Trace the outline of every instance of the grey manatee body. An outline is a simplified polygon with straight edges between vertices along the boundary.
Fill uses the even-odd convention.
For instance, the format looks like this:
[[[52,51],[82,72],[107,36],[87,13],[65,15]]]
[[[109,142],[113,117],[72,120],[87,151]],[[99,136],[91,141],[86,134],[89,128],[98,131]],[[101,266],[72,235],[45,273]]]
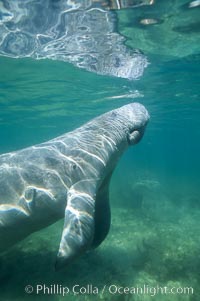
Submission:
[[[56,266],[59,267],[81,254],[88,249],[96,247],[103,241],[109,231],[110,223],[109,190],[110,179],[118,160],[129,145],[136,144],[142,137],[149,118],[147,110],[140,103],[132,103],[102,115],[85,124],[80,128],[44,143],[21,150],[1,155],[0,162],[0,252],[4,251],[33,232],[49,225],[64,217],[64,226],[57,258]]]

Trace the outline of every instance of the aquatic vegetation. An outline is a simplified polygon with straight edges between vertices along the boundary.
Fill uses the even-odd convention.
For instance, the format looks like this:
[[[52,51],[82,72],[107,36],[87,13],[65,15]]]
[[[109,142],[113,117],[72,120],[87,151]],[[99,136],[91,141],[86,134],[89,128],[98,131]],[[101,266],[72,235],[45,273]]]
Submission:
[[[199,289],[196,280],[199,279],[200,246],[199,230],[197,221],[200,217],[200,209],[194,220],[191,210],[187,214],[183,212],[181,206],[177,207],[176,204],[170,203],[171,210],[175,211],[176,217],[172,222],[170,217],[165,217],[163,222],[162,215],[165,215],[165,203],[161,200],[165,198],[165,194],[160,194],[159,205],[160,215],[160,219],[155,218],[153,209],[146,215],[140,213],[145,210],[145,206],[139,210],[134,209],[130,210],[130,206],[126,207],[118,206],[114,208],[111,232],[106,240],[99,249],[90,252],[86,254],[70,267],[55,274],[50,266],[54,261],[54,253],[59,243],[59,238],[57,233],[60,226],[61,222],[43,230],[39,233],[34,234],[23,242],[17,247],[13,248],[12,252],[4,256],[1,262],[1,269],[2,281],[5,277],[3,296],[8,294],[10,284],[15,283],[13,293],[9,292],[10,296],[19,296],[21,300],[26,300],[25,296],[23,297],[22,287],[28,283],[35,285],[41,281],[47,284],[57,283],[71,287],[76,283],[83,286],[92,282],[93,286],[101,287],[105,284],[110,285],[115,284],[121,286],[141,286],[145,283],[152,287],[161,286],[175,287],[190,286],[194,288],[195,296],[174,295],[172,301],[187,300],[185,301],[193,300]],[[113,295],[108,292],[103,295],[98,295],[70,296],[78,300],[112,300],[122,300],[120,294]],[[151,295],[123,295],[124,300],[151,300]],[[61,296],[53,296],[53,300],[62,300]],[[154,207],[154,199],[148,201],[150,206]],[[162,300],[169,301],[169,296],[164,295]],[[157,294],[154,298],[160,300],[161,295]],[[9,285],[5,280],[10,279]],[[130,192],[129,188],[126,189]]]

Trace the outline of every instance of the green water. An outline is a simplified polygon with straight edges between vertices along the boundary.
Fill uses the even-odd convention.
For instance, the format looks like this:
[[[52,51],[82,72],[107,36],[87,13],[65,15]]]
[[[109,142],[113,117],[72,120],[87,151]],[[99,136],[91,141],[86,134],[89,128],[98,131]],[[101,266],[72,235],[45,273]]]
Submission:
[[[118,30],[127,37],[127,46],[140,48],[147,56],[150,64],[140,79],[135,81],[99,75],[75,67],[68,63],[54,60],[35,60],[30,58],[16,59],[0,57],[0,154],[42,142],[74,129],[92,118],[110,110],[133,101],[141,102],[149,111],[151,119],[143,139],[137,146],[131,148],[122,158],[116,169],[111,182],[110,193],[112,224],[109,235],[99,248],[84,255],[70,266],[58,272],[53,270],[62,230],[63,220],[32,235],[0,257],[0,301],[49,300],[114,300],[147,301],[151,300],[198,301],[200,297],[200,214],[200,126],[199,79],[200,67],[198,13],[200,8],[186,10],[187,1],[175,1],[173,6],[160,1],[156,7],[140,7],[134,10],[123,10],[118,13],[119,20]],[[157,294],[153,297],[148,294],[112,294],[107,290],[112,284],[121,287],[132,287],[148,285],[150,287],[193,287],[193,294]],[[71,293],[63,297],[61,294],[36,294],[36,290],[30,294],[25,292],[26,285],[31,285],[35,289],[38,284],[44,284],[49,287],[55,284],[70,288]],[[76,284],[85,287],[90,284],[99,289],[98,294],[92,293],[73,295],[72,289]],[[161,19],[162,23],[145,27],[138,25],[139,19],[148,17]],[[107,289],[101,293],[105,284]]]

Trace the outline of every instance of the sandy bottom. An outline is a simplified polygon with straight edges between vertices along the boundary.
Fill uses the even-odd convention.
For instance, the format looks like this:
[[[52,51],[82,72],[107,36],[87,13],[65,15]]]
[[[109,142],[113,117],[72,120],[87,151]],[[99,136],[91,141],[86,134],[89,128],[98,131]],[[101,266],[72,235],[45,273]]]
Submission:
[[[0,262],[0,299],[5,301],[18,300],[116,300],[147,301],[151,300],[162,301],[175,300],[192,301],[199,300],[200,292],[200,234],[200,205],[198,196],[194,194],[173,195],[174,193],[167,193],[158,180],[142,180],[128,183],[126,191],[119,196],[120,186],[112,185],[111,193],[112,205],[112,223],[111,230],[107,238],[99,248],[84,255],[69,266],[57,272],[54,271],[54,265],[61,235],[63,222],[61,221],[39,232],[32,235],[1,257]]]

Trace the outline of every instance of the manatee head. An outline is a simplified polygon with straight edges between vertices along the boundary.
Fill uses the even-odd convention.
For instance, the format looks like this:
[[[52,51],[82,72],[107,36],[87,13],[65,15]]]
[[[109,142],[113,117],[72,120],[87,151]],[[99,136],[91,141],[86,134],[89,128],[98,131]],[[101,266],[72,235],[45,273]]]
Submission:
[[[110,140],[113,144],[117,146],[118,150],[124,152],[127,147],[134,144],[138,143],[141,139],[144,133],[145,128],[150,118],[148,113],[146,109],[142,104],[138,103],[131,103],[126,105],[100,116],[87,124],[85,130],[89,132],[92,124],[93,134],[95,137],[99,137],[100,141],[104,137]]]
[[[147,124],[149,119],[149,115],[145,107],[138,103],[134,103],[136,104],[132,104],[125,106],[128,108],[124,108],[130,113],[127,113],[128,119],[128,129],[127,140],[129,145],[132,145],[138,143],[141,139],[144,133],[144,130]]]

